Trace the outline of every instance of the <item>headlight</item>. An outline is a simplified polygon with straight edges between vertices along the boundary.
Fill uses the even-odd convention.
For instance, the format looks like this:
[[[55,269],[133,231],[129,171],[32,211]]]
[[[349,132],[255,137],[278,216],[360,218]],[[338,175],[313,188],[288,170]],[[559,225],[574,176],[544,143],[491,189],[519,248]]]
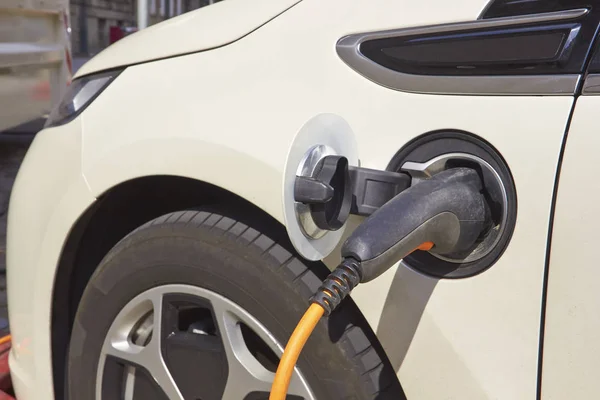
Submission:
[[[59,103],[50,114],[44,126],[44,128],[65,124],[73,119],[83,111],[119,74],[123,70],[115,70],[113,71],[105,72],[82,77],[73,81],[69,86],[65,94]]]

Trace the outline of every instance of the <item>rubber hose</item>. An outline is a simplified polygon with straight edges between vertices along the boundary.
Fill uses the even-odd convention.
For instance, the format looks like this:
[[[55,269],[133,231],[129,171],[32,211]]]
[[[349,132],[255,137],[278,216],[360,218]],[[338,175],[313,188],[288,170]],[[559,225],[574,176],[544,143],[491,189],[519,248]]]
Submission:
[[[277,369],[270,395],[269,400],[285,400],[295,365],[302,350],[306,342],[319,321],[323,315],[325,311],[319,304],[313,303],[305,313],[292,334],[287,344]]]

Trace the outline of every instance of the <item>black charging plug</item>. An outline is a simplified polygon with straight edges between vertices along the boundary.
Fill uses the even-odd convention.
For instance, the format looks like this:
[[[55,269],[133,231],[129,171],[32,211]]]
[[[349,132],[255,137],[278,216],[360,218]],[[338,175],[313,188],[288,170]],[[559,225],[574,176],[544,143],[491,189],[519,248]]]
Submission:
[[[403,258],[419,248],[425,248],[436,254],[464,253],[473,248],[479,238],[490,226],[490,214],[488,205],[482,193],[482,182],[477,172],[469,168],[454,168],[439,173],[403,191],[386,203],[360,224],[342,246],[341,253],[344,260],[325,281],[312,301],[321,304],[329,314],[359,282],[364,283],[375,279]]]

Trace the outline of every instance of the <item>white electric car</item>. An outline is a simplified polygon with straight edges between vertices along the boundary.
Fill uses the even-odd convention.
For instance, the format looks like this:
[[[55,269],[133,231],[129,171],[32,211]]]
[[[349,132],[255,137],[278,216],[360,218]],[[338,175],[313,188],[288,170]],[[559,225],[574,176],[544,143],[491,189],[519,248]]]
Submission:
[[[599,397],[600,317],[598,246],[600,63],[597,34],[600,23],[600,0],[493,0],[417,1],[399,0],[228,0],[191,12],[133,34],[109,47],[80,69],[63,100],[34,141],[20,169],[11,197],[8,224],[8,305],[13,345],[9,363],[18,400],[157,399],[214,400],[266,400],[283,347],[323,279],[337,265],[345,238],[390,199],[451,168],[475,169],[486,201],[488,225],[468,251],[444,254],[419,249],[373,280],[359,285],[330,316],[322,319],[301,354],[289,388],[289,399],[591,399]],[[397,214],[388,227],[402,226],[411,215]]]

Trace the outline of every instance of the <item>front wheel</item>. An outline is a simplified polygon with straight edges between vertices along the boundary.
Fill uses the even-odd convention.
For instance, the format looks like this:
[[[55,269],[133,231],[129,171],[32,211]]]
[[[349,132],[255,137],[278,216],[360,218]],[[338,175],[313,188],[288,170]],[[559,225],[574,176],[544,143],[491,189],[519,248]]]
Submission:
[[[202,211],[183,211],[163,216],[137,229],[115,246],[99,265],[86,288],[76,314],[68,355],[67,380],[69,399],[184,400],[268,400],[271,383],[286,341],[308,306],[308,300],[328,271],[315,271],[286,249],[255,229],[227,217]],[[382,353],[373,346],[372,334],[351,301],[345,301],[334,314],[321,320],[302,353],[290,385],[288,399],[398,399],[403,397],[394,373]]]

